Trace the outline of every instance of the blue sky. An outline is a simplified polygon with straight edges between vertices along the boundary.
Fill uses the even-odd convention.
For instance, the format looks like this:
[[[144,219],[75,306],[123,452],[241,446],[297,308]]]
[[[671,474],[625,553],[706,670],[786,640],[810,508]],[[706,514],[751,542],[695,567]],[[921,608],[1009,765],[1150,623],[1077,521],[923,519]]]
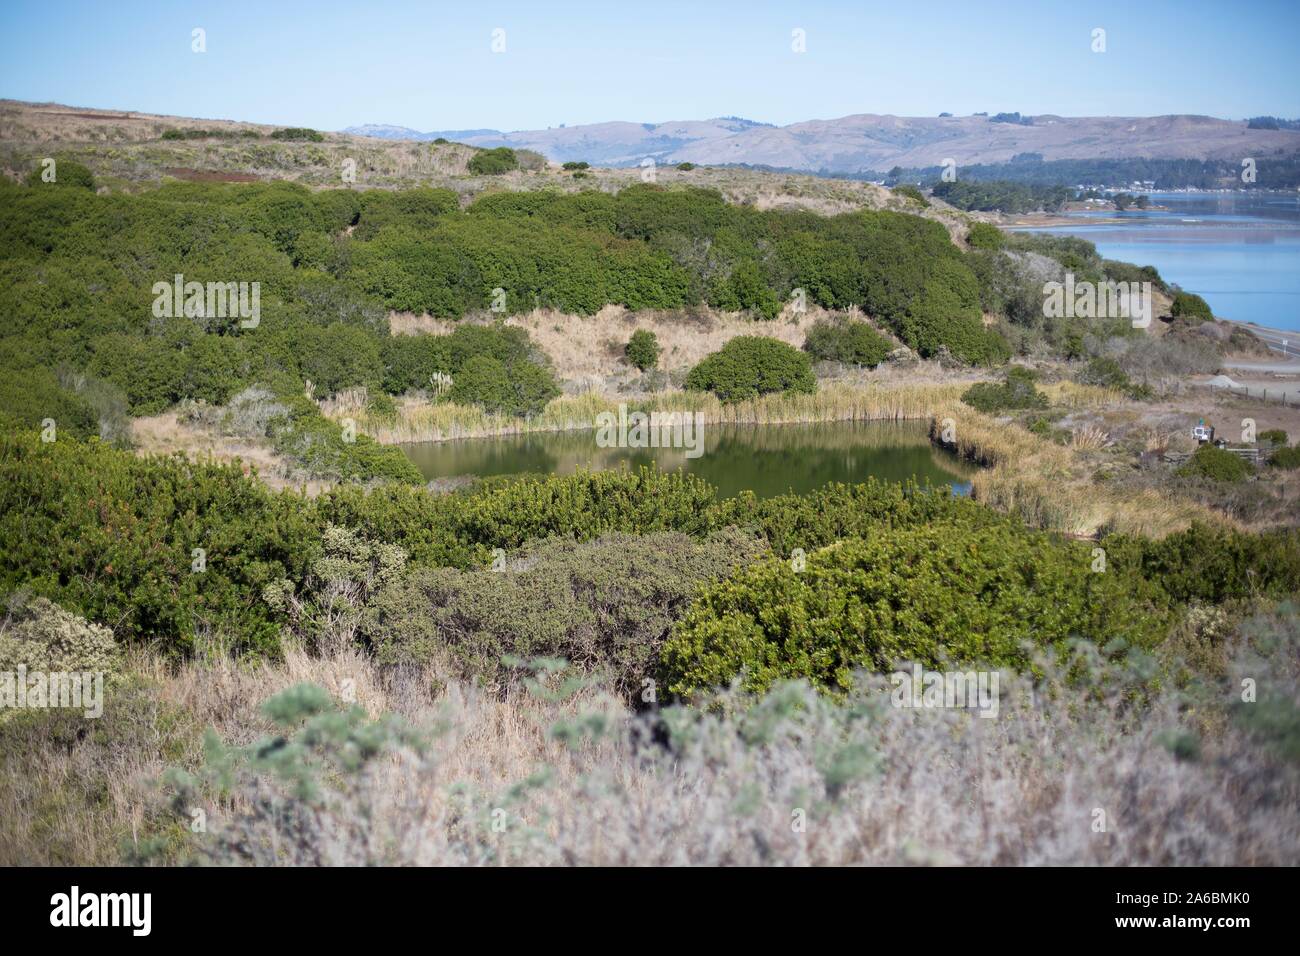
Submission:
[[[778,124],[867,112],[906,115],[1010,111],[1072,115],[1199,113],[1234,118],[1263,114],[1300,117],[1300,3],[1295,0],[1096,2],[927,2],[743,3],[610,0],[603,2],[293,2],[77,2],[4,0],[0,8],[0,97],[334,129],[372,121],[424,129],[522,129],[613,120],[658,121],[737,115]],[[207,53],[191,52],[191,30],[206,30]],[[1106,53],[1091,52],[1091,32],[1106,29]],[[792,30],[806,31],[806,53],[792,52]],[[492,53],[492,30],[505,30],[505,53]]]

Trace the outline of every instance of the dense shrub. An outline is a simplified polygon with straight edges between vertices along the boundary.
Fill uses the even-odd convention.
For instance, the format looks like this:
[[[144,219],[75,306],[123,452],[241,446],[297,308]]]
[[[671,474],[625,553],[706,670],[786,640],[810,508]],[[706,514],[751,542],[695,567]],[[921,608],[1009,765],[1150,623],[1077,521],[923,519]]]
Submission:
[[[1251,467],[1242,457],[1209,444],[1200,445],[1189,460],[1179,468],[1179,473],[1188,476],[1197,476],[1225,482],[1237,482],[1243,480],[1253,473]]]
[[[383,590],[370,606],[360,632],[382,662],[434,662],[449,665],[458,677],[501,687],[512,680],[505,658],[562,658],[586,673],[599,674],[614,691],[637,703],[655,700],[641,696],[654,676],[659,648],[700,583],[715,580],[759,553],[760,546],[752,536],[729,532],[696,540],[678,532],[633,536],[615,533],[584,544],[552,538],[508,555],[504,569],[464,571],[445,569],[413,571]]]
[[[197,464],[178,458],[139,458],[98,443],[63,440],[44,444],[31,434],[0,433],[0,561],[0,590],[24,588],[96,623],[109,625],[123,639],[155,643],[164,652],[189,652],[205,634],[228,642],[233,650],[272,653],[278,649],[278,624],[260,596],[263,585],[284,577],[298,579],[316,551],[318,535],[308,509],[297,495],[273,493],[233,465]],[[195,571],[196,547],[205,550],[202,570]]]
[[[330,525],[324,529],[319,556],[309,565],[301,583],[284,577],[263,587],[262,597],[271,609],[285,618],[288,629],[300,645],[328,652],[335,652],[355,642],[365,610],[380,590],[400,579],[406,564],[406,553],[398,546],[369,540],[354,530]]]
[[[994,250],[1000,249],[1004,244],[1004,235],[1001,229],[990,223],[976,222],[970,227],[967,237],[967,243],[972,248]]]
[[[1046,408],[1049,403],[1047,397],[1035,385],[1036,377],[1032,370],[1019,366],[1008,367],[1003,383],[978,383],[970,387],[962,396],[961,400],[969,406],[987,414],[998,414],[1011,410]]]
[[[370,241],[384,228],[409,227],[416,230],[429,230],[435,228],[443,217],[459,209],[458,197],[452,190],[416,188],[402,191],[370,190],[362,194],[360,206],[356,214],[356,224],[352,234],[355,240]]]
[[[25,588],[114,631],[119,641],[154,642],[165,652],[189,653],[199,640],[221,641],[236,651],[276,654],[282,626],[304,620],[264,599],[269,584],[317,609],[327,589],[312,581],[357,582],[356,576],[327,549],[332,527],[373,549],[399,549],[414,567],[488,568],[495,547],[511,553],[528,542],[553,536],[582,542],[613,533],[644,535],[674,532],[702,538],[730,527],[748,529],[781,556],[810,553],[845,539],[885,537],[940,527],[947,543],[977,543],[967,560],[978,581],[987,541],[1026,534],[1020,523],[940,487],[929,491],[882,482],[829,486],[814,493],[759,500],[749,493],[719,501],[712,486],[688,474],[652,469],[485,481],[470,491],[436,495],[417,484],[339,485],[313,499],[270,491],[238,467],[191,463],[181,458],[139,458],[101,443],[61,439],[47,445],[32,433],[5,431],[0,440],[0,592]],[[1134,587],[1149,579],[1171,602],[1208,601],[1300,591],[1300,535],[1293,531],[1256,535],[1200,527],[1159,541],[1111,536],[1103,542],[1112,561],[1109,573]],[[285,405],[265,390],[248,420],[263,427],[286,414]],[[195,547],[207,552],[201,570],[195,570]],[[994,559],[988,574],[1011,573]],[[1089,566],[1090,551],[1071,557]],[[1029,574],[1034,565],[1028,560],[1017,573]]]
[[[30,671],[53,673],[113,673],[118,662],[118,648],[110,629],[90,623],[42,597],[25,600],[19,594],[9,599],[6,616],[0,623],[0,672],[14,672],[20,664]]]
[[[727,203],[716,190],[635,185],[616,193],[495,193],[463,208],[451,190],[311,190],[289,183],[233,185],[173,182],[137,195],[97,195],[88,189],[26,189],[0,182],[0,312],[18,318],[4,329],[2,356],[22,355],[27,365],[88,371],[124,390],[133,414],[151,414],[187,397],[216,403],[276,372],[312,378],[321,389],[376,384],[373,344],[386,353],[385,313],[392,309],[456,318],[495,304],[501,289],[508,314],[548,306],[589,315],[614,302],[632,309],[677,308],[703,303],[773,318],[797,287],[818,305],[839,310],[857,305],[926,357],[944,350],[967,362],[994,362],[1007,345],[980,324],[981,281],[940,224],[902,213],[864,211],[827,217],[805,212],[764,211]],[[155,318],[151,313],[151,282],[178,275],[197,281],[259,281],[261,288],[261,325],[245,329],[229,317]],[[386,387],[421,387],[427,376],[396,375],[390,384],[387,365],[380,378]],[[332,327],[352,326],[374,337],[370,344]]]
[[[1258,433],[1257,438],[1260,441],[1272,442],[1275,446],[1283,446],[1287,444],[1289,440],[1288,433],[1282,429],[1268,429]]]
[[[1185,604],[1196,601],[1216,603],[1265,595],[1279,597],[1300,592],[1300,532],[1295,529],[1274,530],[1256,534],[1196,524],[1190,528],[1158,540],[1129,536],[1111,535],[1102,541],[1112,569],[1122,573],[1136,573],[1158,585],[1172,602]]]
[[[1152,647],[1164,637],[1166,615],[1135,587],[1132,578],[1092,572],[1089,550],[1005,525],[975,527],[942,523],[875,533],[864,539],[847,540],[809,555],[802,570],[776,558],[746,569],[703,592],[664,646],[662,658],[670,692],[687,697],[741,679],[746,689],[761,692],[781,679],[804,679],[834,692],[852,688],[855,669],[886,671],[905,661],[932,667],[975,665],[1024,668],[1033,647],[1064,647],[1071,638],[1087,638],[1102,647],[1120,639],[1130,645]]]
[[[98,434],[98,423],[95,409],[81,397],[62,386],[53,372],[43,368],[14,370],[0,376],[0,422],[11,427],[24,426],[36,429],[43,428],[46,420],[54,420],[56,434],[74,438],[84,438]]]
[[[859,321],[838,322],[829,320],[819,320],[809,329],[802,349],[816,359],[873,368],[883,362],[893,348],[893,344],[886,338],[878,333],[867,323]]]
[[[1211,309],[1202,297],[1191,293],[1179,291],[1174,294],[1171,310],[1171,315],[1199,321],[1213,321],[1214,317]]]
[[[1281,447],[1274,450],[1269,459],[1269,464],[1274,467],[1289,470],[1300,468],[1300,445],[1291,447]]]
[[[472,493],[436,495],[419,488],[389,486],[368,491],[354,486],[336,488],[316,499],[321,520],[357,529],[371,539],[400,545],[415,564],[485,568],[494,548],[514,549],[531,540],[555,536],[584,541],[613,531],[643,534],[672,530],[700,536],[724,526],[712,485],[682,472],[643,468],[633,471],[622,470],[486,482]]]
[[[709,512],[709,527],[737,526],[754,528],[780,556],[789,556],[796,548],[808,552],[846,538],[863,536],[884,528],[904,528],[941,520],[958,519],[973,525],[994,524],[1010,520],[968,498],[954,496],[947,485],[931,488],[872,479],[860,484],[831,483],[807,494],[788,494],[762,499],[747,493],[718,503]]]
[[[274,398],[285,411],[267,421],[266,434],[274,449],[314,475],[344,481],[393,481],[415,484],[423,484],[422,474],[398,447],[379,444],[367,436],[346,431],[343,425],[322,415],[317,405],[301,393],[277,391]]]
[[[499,147],[491,149],[480,150],[469,160],[468,167],[469,172],[478,175],[493,175],[505,173],[519,168],[520,163],[515,151],[507,147]]]
[[[488,411],[523,417],[539,413],[551,399],[557,397],[560,393],[549,370],[532,362],[519,361],[509,366],[491,355],[476,355],[466,361],[455,374],[453,386],[446,397],[451,401],[464,404],[476,404]]]
[[[656,337],[654,333],[648,330],[638,329],[633,333],[625,347],[625,356],[631,365],[644,372],[657,364],[661,350]]]
[[[722,349],[706,357],[689,372],[684,386],[689,390],[712,392],[725,402],[734,402],[773,392],[787,391],[812,393],[817,389],[808,355],[779,340],[755,336],[740,336],[730,340]]]
[[[95,187],[94,175],[89,168],[75,161],[55,158],[53,169],[53,179],[47,182],[44,178],[46,167],[40,164],[31,171],[26,178],[26,184],[33,187],[56,186],[65,186],[94,191]]]
[[[585,170],[590,168],[590,164],[585,161],[567,161],[562,164],[562,169],[569,171]]]
[[[317,142],[324,142],[324,135],[314,129],[297,127],[290,127],[275,130],[270,135],[271,139],[286,141]]]

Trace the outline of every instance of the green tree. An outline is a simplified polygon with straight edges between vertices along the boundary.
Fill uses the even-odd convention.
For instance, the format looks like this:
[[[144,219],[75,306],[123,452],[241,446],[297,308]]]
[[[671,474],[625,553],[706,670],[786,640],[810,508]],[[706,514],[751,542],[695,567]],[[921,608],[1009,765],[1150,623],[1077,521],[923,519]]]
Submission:
[[[706,357],[689,372],[685,384],[688,390],[713,392],[724,402],[734,402],[773,392],[788,391],[812,394],[817,388],[808,355],[779,340],[754,336],[740,336],[730,340],[722,349]]]
[[[633,333],[625,347],[625,356],[632,365],[643,372],[654,367],[657,363],[661,350],[654,333],[644,329],[638,329]]]

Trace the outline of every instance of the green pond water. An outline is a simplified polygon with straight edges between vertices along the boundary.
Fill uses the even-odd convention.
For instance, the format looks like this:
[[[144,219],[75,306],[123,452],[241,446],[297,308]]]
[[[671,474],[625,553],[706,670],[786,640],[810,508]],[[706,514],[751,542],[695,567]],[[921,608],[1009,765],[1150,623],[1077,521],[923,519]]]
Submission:
[[[662,469],[685,470],[712,483],[725,498],[747,489],[762,497],[813,490],[829,482],[861,482],[870,477],[899,482],[914,479],[922,483],[951,485],[956,493],[967,494],[972,468],[929,442],[925,425],[919,422],[891,423],[836,422],[786,425],[705,425],[701,455],[691,458],[683,448],[599,448],[596,430],[535,433],[494,438],[408,444],[401,447],[428,480],[475,476],[485,477],[529,473],[569,474],[581,469],[599,470],[655,464]]]

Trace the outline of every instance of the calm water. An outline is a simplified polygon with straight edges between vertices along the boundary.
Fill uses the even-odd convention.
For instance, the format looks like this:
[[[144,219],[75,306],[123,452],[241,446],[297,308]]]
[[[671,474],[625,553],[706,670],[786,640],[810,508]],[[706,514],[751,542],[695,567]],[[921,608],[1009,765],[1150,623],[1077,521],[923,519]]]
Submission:
[[[858,423],[838,422],[801,425],[705,425],[703,455],[688,460],[683,449],[626,449],[597,447],[595,430],[545,433],[409,445],[401,447],[427,478],[545,473],[566,474],[584,468],[598,470],[655,463],[662,469],[688,470],[715,485],[724,498],[749,489],[761,497],[812,490],[832,481],[859,482],[871,476],[891,481],[909,480],[952,485],[957,493],[968,493],[971,469],[953,456],[931,445],[922,423]]]
[[[1160,211],[1092,212],[1071,214],[1081,225],[1031,230],[1079,236],[1095,243],[1103,257],[1156,267],[1165,279],[1205,298],[1219,317],[1282,329],[1300,329],[1300,200],[1295,196],[1272,193],[1238,194],[1196,193],[1151,193],[1152,201],[1169,209]],[[1087,219],[1120,218],[1120,223],[1087,225]]]

